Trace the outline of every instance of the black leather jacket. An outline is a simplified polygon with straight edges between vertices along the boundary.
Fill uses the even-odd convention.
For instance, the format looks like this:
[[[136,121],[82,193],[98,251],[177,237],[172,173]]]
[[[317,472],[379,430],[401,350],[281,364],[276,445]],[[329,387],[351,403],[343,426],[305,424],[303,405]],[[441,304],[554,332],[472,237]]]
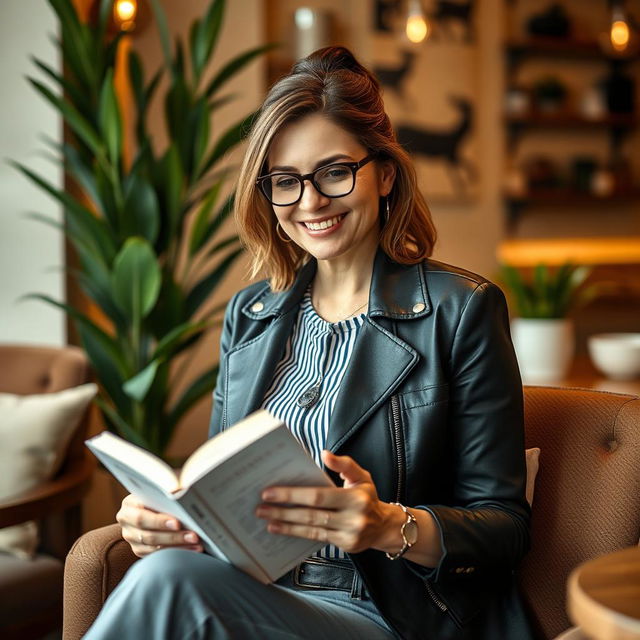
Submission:
[[[472,273],[431,260],[412,266],[399,265],[379,251],[375,259],[367,320],[362,327],[331,416],[327,448],[338,454],[351,456],[372,474],[380,499],[430,510],[440,527],[445,554],[437,567],[429,569],[406,560],[389,561],[382,552],[372,550],[350,555],[382,615],[400,637],[410,639],[526,640],[532,636],[514,586],[514,570],[529,547],[529,507],[525,498],[522,386],[510,338],[504,295],[495,285]],[[228,305],[221,343],[221,363],[212,416],[212,433],[233,424],[260,406],[293,326],[301,299],[316,270],[315,260],[303,267],[291,289],[275,294],[264,281],[237,293]]]

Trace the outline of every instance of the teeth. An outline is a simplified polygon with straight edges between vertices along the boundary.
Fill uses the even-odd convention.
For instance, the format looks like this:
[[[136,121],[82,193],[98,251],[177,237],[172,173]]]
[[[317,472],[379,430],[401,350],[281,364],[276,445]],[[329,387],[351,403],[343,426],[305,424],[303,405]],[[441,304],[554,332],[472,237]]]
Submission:
[[[306,222],[304,223],[307,228],[311,230],[323,230],[331,227],[338,223],[341,220],[342,216],[336,216],[336,217],[323,221],[319,223],[310,223]]]

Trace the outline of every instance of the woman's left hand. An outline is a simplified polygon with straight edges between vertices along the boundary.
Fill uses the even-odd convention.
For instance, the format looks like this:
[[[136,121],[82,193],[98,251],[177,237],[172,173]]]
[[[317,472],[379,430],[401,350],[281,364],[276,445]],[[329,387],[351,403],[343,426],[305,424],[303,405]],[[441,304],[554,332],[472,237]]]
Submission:
[[[369,472],[361,467],[350,456],[337,456],[325,449],[322,453],[322,460],[328,468],[340,474],[344,482],[343,488],[311,487],[270,487],[262,492],[263,503],[258,506],[256,513],[258,517],[268,520],[268,531],[274,533],[311,539],[333,544],[346,552],[357,553],[369,548],[381,548],[390,522],[395,516],[394,507],[379,500],[376,489]],[[281,506],[285,504],[296,506]]]

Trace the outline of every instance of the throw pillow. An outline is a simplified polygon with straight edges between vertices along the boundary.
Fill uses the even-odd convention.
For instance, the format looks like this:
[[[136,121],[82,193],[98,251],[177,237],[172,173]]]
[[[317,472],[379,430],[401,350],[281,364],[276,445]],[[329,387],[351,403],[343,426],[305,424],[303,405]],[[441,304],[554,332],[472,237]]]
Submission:
[[[24,396],[0,392],[0,470],[0,503],[19,496],[54,476],[63,462],[68,445],[81,418],[97,391],[97,385],[90,383],[81,386],[53,393]],[[37,530],[34,523],[29,522],[0,530],[0,551],[6,551],[24,559],[34,555],[37,544]]]

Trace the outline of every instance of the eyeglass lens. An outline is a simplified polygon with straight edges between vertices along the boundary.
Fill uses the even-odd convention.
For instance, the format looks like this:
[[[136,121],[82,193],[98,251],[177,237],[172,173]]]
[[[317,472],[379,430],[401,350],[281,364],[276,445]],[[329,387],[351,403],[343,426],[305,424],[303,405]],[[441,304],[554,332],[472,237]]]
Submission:
[[[349,194],[354,186],[355,174],[349,166],[338,164],[334,164],[317,170],[312,174],[311,179],[316,189],[323,195],[329,197],[338,197]],[[263,181],[263,188],[267,197],[276,205],[281,205],[293,204],[301,198],[303,187],[303,182],[299,176],[286,174],[274,174]]]

